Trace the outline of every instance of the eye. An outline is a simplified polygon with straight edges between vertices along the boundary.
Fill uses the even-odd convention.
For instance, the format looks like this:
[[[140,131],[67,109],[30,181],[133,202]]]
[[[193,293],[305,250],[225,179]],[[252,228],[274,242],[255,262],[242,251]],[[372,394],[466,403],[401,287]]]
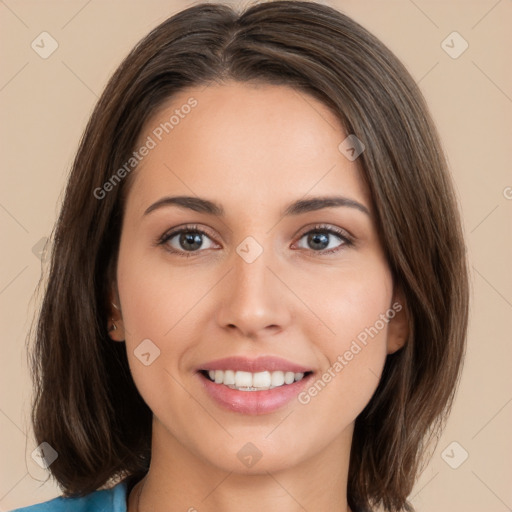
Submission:
[[[304,239],[305,239],[306,246],[298,247],[306,249],[311,249],[315,252],[319,252],[323,254],[337,252],[344,246],[352,246],[353,242],[347,233],[339,228],[323,225],[318,225],[301,235],[299,242]]]
[[[194,255],[186,253],[196,253],[200,249],[208,249],[213,247],[212,241],[207,232],[199,228],[195,225],[190,225],[165,233],[158,242],[159,245],[163,245],[168,252],[179,254],[177,255],[188,257]],[[209,243],[204,244],[204,236],[208,239]]]
[[[202,249],[211,249],[215,246],[210,236],[205,230],[201,229],[196,225],[189,225],[167,232],[157,241],[157,245],[162,245],[168,251],[179,256],[190,257],[197,253]],[[300,236],[298,248],[311,250],[316,253],[325,254],[337,252],[344,246],[349,247],[353,245],[353,241],[349,235],[343,230],[336,227],[325,225],[317,225]],[[306,246],[299,244],[304,238]],[[205,236],[207,242],[205,245]]]

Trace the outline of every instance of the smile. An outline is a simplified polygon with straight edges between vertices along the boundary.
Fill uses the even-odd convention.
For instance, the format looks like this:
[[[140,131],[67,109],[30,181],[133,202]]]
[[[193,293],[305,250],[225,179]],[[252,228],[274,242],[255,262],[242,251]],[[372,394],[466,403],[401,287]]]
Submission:
[[[272,371],[263,371],[254,373],[245,371],[225,370],[211,370],[207,371],[203,370],[203,375],[213,382],[241,391],[259,391],[268,390],[292,384],[301,380],[310,372]]]

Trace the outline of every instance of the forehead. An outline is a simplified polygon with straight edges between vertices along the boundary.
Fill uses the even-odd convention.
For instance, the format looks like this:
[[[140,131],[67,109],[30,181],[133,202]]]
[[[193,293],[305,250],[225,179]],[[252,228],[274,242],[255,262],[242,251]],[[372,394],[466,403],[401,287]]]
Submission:
[[[226,199],[238,198],[239,202],[250,201],[256,202],[293,199],[306,194],[342,192],[365,202],[371,210],[370,200],[357,161],[350,161],[338,147],[347,135],[339,120],[327,106],[308,94],[284,85],[229,83],[192,87],[180,91],[159,108],[146,123],[139,137],[136,148],[148,143],[152,148],[136,167],[129,195],[136,195],[142,204],[167,192],[185,192],[203,196],[215,194]]]

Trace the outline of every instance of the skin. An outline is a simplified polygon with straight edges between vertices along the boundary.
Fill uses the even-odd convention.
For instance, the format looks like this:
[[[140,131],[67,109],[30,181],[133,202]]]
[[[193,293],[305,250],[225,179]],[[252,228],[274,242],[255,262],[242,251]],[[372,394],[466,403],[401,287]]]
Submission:
[[[150,119],[139,137],[140,144],[192,96],[199,104],[141,161],[126,200],[117,270],[117,282],[112,284],[112,301],[120,308],[110,311],[118,330],[111,331],[112,340],[125,341],[130,367],[136,386],[153,413],[152,461],[148,476],[130,493],[129,512],[136,511],[137,494],[141,490],[139,511],[181,511],[218,512],[276,510],[287,512],[309,510],[349,512],[346,497],[348,467],[354,422],[376,390],[387,355],[401,348],[407,336],[406,306],[401,291],[395,287],[377,232],[371,198],[362,180],[357,159],[351,162],[337,148],[347,135],[333,113],[317,99],[286,86],[227,83],[182,90]],[[195,370],[208,361],[234,355],[248,356],[275,355],[312,368],[319,378],[367,327],[371,326],[398,300],[404,307],[307,405],[294,400],[274,413],[252,416],[223,409],[204,392]],[[370,215],[348,206],[331,207],[287,217],[281,215],[288,204],[301,198],[339,194],[365,205]],[[148,207],[166,195],[195,195],[223,205],[225,218],[173,206],[162,207],[144,215]],[[192,223],[209,233],[195,253],[179,243],[179,234],[162,246],[154,242],[171,229]],[[318,249],[306,236],[316,223],[340,228],[351,234],[354,244],[348,247],[336,234],[328,234],[328,249]],[[147,367],[133,354],[138,345],[148,337],[160,350],[160,356]],[[250,235],[264,250],[254,262],[248,263],[235,250]],[[236,455],[250,441],[261,453],[261,459],[248,469]],[[168,252],[169,247],[193,256],[187,258]],[[327,255],[324,251],[338,247],[339,251]]]

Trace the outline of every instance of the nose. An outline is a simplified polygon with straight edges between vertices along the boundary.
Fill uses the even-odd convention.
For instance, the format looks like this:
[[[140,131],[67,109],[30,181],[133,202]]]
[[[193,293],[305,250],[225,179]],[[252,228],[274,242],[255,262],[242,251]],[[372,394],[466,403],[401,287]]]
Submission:
[[[286,287],[286,281],[280,273],[269,249],[265,249],[254,261],[249,262],[237,253],[234,254],[232,269],[226,277],[227,281],[224,286],[216,317],[219,324],[223,329],[232,330],[237,330],[243,337],[256,338],[280,332],[288,326],[291,320],[293,304],[290,302],[293,295]]]

